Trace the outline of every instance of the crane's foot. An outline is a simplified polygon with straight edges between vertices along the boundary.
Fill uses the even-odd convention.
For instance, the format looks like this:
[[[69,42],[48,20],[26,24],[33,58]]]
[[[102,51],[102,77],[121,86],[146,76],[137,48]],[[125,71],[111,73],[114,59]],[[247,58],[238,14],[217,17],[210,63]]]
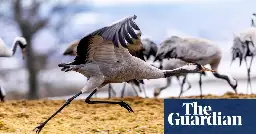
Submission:
[[[77,71],[81,68],[85,66],[83,64],[79,65],[73,65],[62,63],[57,66],[62,67],[61,71],[66,71],[64,72],[73,71]]]
[[[131,109],[130,105],[125,102],[122,101],[118,104],[122,107],[123,107],[129,111],[127,112],[134,112],[132,108]]]
[[[118,104],[122,107],[123,107],[127,110],[129,111],[127,112],[134,112],[132,108],[131,109],[130,105],[123,101],[118,101],[120,102],[114,101],[91,101],[90,99],[86,99],[85,102],[88,104],[104,104],[102,103],[109,104]]]
[[[123,107],[129,111],[127,112],[134,112],[130,106],[125,102],[121,101],[92,101],[89,99],[93,96],[92,95],[96,93],[97,89],[96,89],[91,93],[89,95],[85,100],[86,103],[89,104],[118,104],[122,107]]]
[[[45,123],[41,123],[40,125],[33,129],[34,132],[35,130],[37,134],[39,134],[45,125]]]

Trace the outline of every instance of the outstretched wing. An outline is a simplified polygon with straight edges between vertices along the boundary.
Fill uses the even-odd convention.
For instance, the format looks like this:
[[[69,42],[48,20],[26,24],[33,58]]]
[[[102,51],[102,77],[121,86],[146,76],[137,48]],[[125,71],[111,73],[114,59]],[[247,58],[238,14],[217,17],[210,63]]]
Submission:
[[[116,57],[114,49],[120,47],[126,48],[131,51],[139,51],[143,49],[141,44],[138,42],[141,42],[139,37],[137,36],[141,33],[139,28],[133,20],[137,18],[136,17],[135,15],[131,17],[128,17],[109,26],[105,27],[102,28],[88,35],[82,39],[80,41],[77,47],[77,55],[73,64],[83,64],[87,62],[88,61],[94,60],[109,61],[114,61]]]

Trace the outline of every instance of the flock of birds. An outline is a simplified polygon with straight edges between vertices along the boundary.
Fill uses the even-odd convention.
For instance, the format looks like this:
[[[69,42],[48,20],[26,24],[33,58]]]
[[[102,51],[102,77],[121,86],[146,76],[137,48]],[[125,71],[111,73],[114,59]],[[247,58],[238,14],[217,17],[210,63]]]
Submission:
[[[237,80],[231,76],[227,74],[219,73],[218,68],[219,64],[221,60],[221,51],[219,47],[213,42],[202,38],[186,37],[172,36],[168,38],[159,45],[147,38],[141,40],[143,48],[142,52],[139,58],[143,59],[145,61],[149,60],[151,56],[154,58],[154,62],[159,60],[160,64],[159,69],[168,70],[178,68],[187,64],[188,63],[198,63],[202,65],[210,65],[212,69],[216,71],[212,74],[217,78],[222,79],[226,81],[234,91],[237,94]],[[232,49],[232,62],[237,58],[239,58],[241,64],[244,59],[247,67],[248,80],[247,89],[249,85],[252,91],[250,76],[250,69],[252,64],[253,58],[256,52],[255,47],[253,43],[253,39],[255,39],[256,30],[254,22],[254,19],[256,19],[256,14],[251,14],[253,15],[252,20],[251,27],[234,36],[233,44]],[[154,92],[154,96],[157,97],[160,95],[161,91],[169,87],[171,84],[172,77],[176,77],[181,87],[179,97],[184,93],[193,87],[187,79],[187,74],[182,74],[176,74],[167,78],[166,79],[166,85],[159,88],[155,88]],[[77,47],[79,43],[79,39],[69,44],[63,54],[64,55],[77,56]],[[146,98],[147,96],[143,84],[144,84],[143,80],[138,81],[136,80],[131,80],[126,83],[130,83],[136,95],[138,96],[137,87],[141,93],[143,89]],[[199,79],[200,95],[202,98],[202,76],[206,75],[204,72],[199,74]],[[111,93],[117,95],[110,83],[108,89],[109,98],[111,97]],[[121,91],[121,98],[123,98],[125,89],[126,81]],[[135,56],[137,55],[133,51],[129,51],[131,55]],[[184,90],[185,83],[188,83],[188,88]],[[247,58],[251,57],[250,63],[248,63]]]
[[[144,79],[150,79],[167,78],[167,83],[165,86],[154,90],[154,95],[157,96],[171,84],[171,77],[176,77],[179,81],[182,77],[180,96],[185,92],[191,88],[191,84],[187,80],[187,74],[194,73],[199,74],[200,95],[202,98],[202,77],[206,71],[212,72],[214,76],[227,82],[236,94],[237,92],[238,81],[231,76],[227,74],[219,72],[218,67],[220,63],[222,56],[220,48],[213,42],[202,38],[186,37],[172,36],[163,41],[159,46],[157,45],[149,39],[141,39],[141,32],[139,26],[133,21],[138,17],[134,15],[115,22],[108,26],[99,29],[89,34],[83,38],[73,42],[68,47],[63,54],[66,55],[75,56],[74,61],[67,63],[62,63],[58,65],[63,72],[73,71],[81,73],[88,79],[84,87],[76,94],[70,98],[51,116],[45,121],[35,128],[36,132],[39,133],[47,123],[74,99],[78,96],[86,92],[90,92],[89,96],[85,99],[85,103],[92,104],[104,103],[111,104],[116,104],[128,110],[128,112],[133,112],[132,108],[125,102],[121,101],[96,101],[90,100],[95,93],[104,86],[108,85],[109,89],[109,98],[112,92],[116,93],[112,87],[111,83],[128,83],[134,86],[134,91],[137,92],[135,88],[136,86],[142,93],[142,89],[145,93],[145,89],[140,86],[144,84]],[[247,57],[252,57],[251,59],[256,55],[256,51],[253,39],[256,39],[256,28],[253,26],[234,36],[234,43],[232,47],[232,61],[238,58],[240,62],[245,61],[247,66],[248,78],[248,85],[250,85],[250,69],[252,62],[252,59],[248,65],[247,61]],[[3,40],[0,40],[0,57],[10,57],[15,54],[17,46],[21,48],[23,56],[27,43],[23,37],[18,37],[14,39],[13,47],[11,50],[7,48]],[[152,55],[155,61],[159,61],[161,66],[157,67],[146,62]],[[0,87],[0,99],[4,102],[5,91]],[[189,84],[188,88],[183,90],[185,82]],[[210,65],[211,69],[205,68],[204,65]],[[125,84],[122,90],[122,97],[125,90]],[[252,21],[252,25],[254,25],[254,21]]]

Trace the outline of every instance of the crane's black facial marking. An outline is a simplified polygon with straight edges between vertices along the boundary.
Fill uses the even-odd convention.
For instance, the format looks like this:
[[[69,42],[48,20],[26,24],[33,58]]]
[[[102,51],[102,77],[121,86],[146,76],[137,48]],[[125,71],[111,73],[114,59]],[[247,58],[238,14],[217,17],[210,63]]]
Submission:
[[[15,42],[20,46],[20,48],[24,49],[25,47],[26,49],[26,44],[24,44],[20,41]]]

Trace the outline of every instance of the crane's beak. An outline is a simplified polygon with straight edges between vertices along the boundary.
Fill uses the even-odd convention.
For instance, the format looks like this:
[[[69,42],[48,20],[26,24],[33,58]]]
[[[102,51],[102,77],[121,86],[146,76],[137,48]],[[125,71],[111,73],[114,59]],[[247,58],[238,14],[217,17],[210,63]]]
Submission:
[[[216,72],[216,70],[208,69],[210,68],[203,67],[201,70],[201,72],[205,72],[208,71],[212,72]]]
[[[22,58],[24,61],[25,55],[25,48],[23,48],[22,51]]]

